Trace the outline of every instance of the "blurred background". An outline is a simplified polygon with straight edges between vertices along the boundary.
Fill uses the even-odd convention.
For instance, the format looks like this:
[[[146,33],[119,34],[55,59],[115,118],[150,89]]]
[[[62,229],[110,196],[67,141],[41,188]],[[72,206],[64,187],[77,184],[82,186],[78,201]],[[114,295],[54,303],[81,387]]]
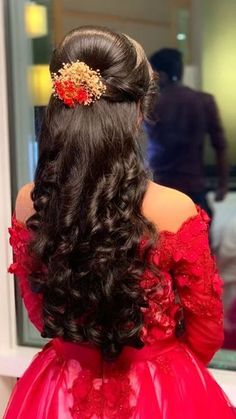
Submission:
[[[38,1],[6,0],[4,4],[4,22],[7,68],[7,91],[9,122],[11,180],[11,196],[13,204],[18,189],[24,184],[32,180],[37,158],[37,140],[44,108],[47,104],[51,89],[48,64],[52,50],[68,31],[78,26],[87,24],[104,25],[129,35],[137,40],[143,45],[148,57],[161,48],[177,48],[182,54],[184,67],[183,82],[186,86],[212,94],[218,107],[219,116],[227,145],[227,151],[229,168],[228,185],[228,193],[223,200],[216,202],[213,195],[217,184],[217,169],[215,151],[206,135],[204,142],[204,165],[207,199],[213,215],[213,221],[211,231],[211,241],[225,285],[225,326],[226,338],[222,350],[217,353],[212,363],[212,367],[232,370],[236,370],[236,70],[236,50],[235,46],[236,34],[236,0],[223,1],[219,0],[119,0],[101,1],[87,0],[44,0]],[[17,341],[19,345],[33,347],[41,346],[42,342],[35,329],[30,325],[19,297],[16,292]],[[147,139],[145,136],[143,149],[146,158],[146,145]]]

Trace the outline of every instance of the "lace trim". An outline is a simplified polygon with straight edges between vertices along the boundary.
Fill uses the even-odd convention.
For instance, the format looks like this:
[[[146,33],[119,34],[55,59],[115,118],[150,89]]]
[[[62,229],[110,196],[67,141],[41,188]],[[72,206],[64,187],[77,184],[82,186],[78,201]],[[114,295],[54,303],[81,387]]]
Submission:
[[[43,296],[39,293],[33,292],[28,281],[28,277],[33,271],[37,271],[40,274],[43,270],[42,266],[37,261],[28,251],[28,243],[30,239],[30,233],[24,224],[20,222],[13,215],[12,222],[12,226],[9,230],[10,236],[10,243],[13,249],[14,261],[9,267],[8,271],[13,274],[16,275],[19,280],[19,286],[22,298],[26,307],[30,319],[37,329],[41,331],[43,327],[42,312]]]
[[[163,339],[176,333],[178,333],[177,326],[181,320],[186,318],[190,314],[194,314],[200,318],[204,317],[214,319],[216,324],[222,324],[223,316],[221,299],[222,289],[222,281],[218,274],[215,261],[210,252],[208,240],[208,226],[209,218],[204,211],[198,208],[198,214],[191,217],[185,221],[176,233],[165,231],[161,231],[157,248],[151,251],[149,255],[149,261],[160,268],[160,278],[155,277],[150,271],[145,271],[142,280],[141,284],[146,292],[146,298],[150,306],[143,311],[145,325],[142,330],[142,338],[144,342],[152,344],[157,340]],[[150,289],[156,288],[155,292],[150,293]]]
[[[129,419],[132,417],[135,407],[131,405],[130,401],[132,396],[134,395],[134,391],[131,386],[129,377],[126,370],[123,372],[113,367],[105,378],[98,377],[89,369],[82,370],[74,381],[72,387],[69,391],[72,393],[74,402],[71,411],[72,417],[75,419],[89,419],[95,417],[99,419],[107,418],[110,419]]]

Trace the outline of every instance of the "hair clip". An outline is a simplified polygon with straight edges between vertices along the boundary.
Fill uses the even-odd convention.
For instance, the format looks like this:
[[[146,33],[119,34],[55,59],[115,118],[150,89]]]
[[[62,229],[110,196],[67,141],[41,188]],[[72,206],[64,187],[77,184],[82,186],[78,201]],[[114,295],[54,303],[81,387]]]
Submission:
[[[89,105],[99,99],[106,90],[106,86],[103,84],[99,70],[93,70],[83,62],[78,60],[76,62],[68,63],[64,63],[61,69],[56,73],[52,73],[53,90],[53,94],[70,107],[74,107],[78,104],[83,105]]]

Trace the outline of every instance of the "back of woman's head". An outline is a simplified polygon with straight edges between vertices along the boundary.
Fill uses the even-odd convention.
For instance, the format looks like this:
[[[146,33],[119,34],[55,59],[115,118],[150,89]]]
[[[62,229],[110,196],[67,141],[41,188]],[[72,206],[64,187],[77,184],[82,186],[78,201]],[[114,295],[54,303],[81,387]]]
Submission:
[[[59,139],[54,133],[62,134],[64,144],[73,133],[80,133],[80,141],[85,140],[83,145],[89,148],[90,152],[96,151],[96,145],[87,141],[90,130],[96,132],[101,129],[102,135],[97,135],[101,140],[116,136],[116,132],[122,129],[132,133],[137,132],[138,124],[142,116],[147,117],[149,112],[150,102],[153,98],[153,92],[151,88],[151,68],[140,45],[125,35],[119,35],[104,28],[90,27],[82,27],[69,33],[53,54],[50,65],[51,74],[57,73],[62,68],[64,63],[72,63],[78,60],[84,62],[94,70],[99,69],[102,81],[106,88],[101,98],[90,106],[75,106],[72,110],[52,94],[48,108],[45,122],[49,121],[50,128],[57,143]],[[41,138],[40,148],[51,147],[52,143],[47,139]],[[118,142],[112,141],[112,145],[118,146]],[[108,151],[106,148],[106,156]]]
[[[35,177],[35,186],[32,196],[36,213],[28,220],[27,226],[36,233],[30,246],[32,251],[46,267],[44,276],[34,273],[30,279],[33,289],[43,293],[44,299],[43,311],[44,325],[43,335],[47,337],[60,336],[65,339],[80,342],[86,341],[100,347],[104,357],[112,359],[120,353],[124,345],[141,346],[142,308],[146,306],[146,299],[140,286],[140,278],[145,266],[145,261],[139,250],[140,239],[144,233],[154,236],[154,228],[141,214],[142,201],[147,187],[147,174],[143,166],[139,145],[140,121],[148,114],[155,92],[149,64],[141,47],[125,35],[119,35],[107,29],[94,27],[82,27],[68,34],[53,54],[50,66],[52,75],[59,74],[65,64],[83,62],[92,69],[100,71],[100,79],[104,88],[102,95],[89,105],[79,104],[68,106],[56,95],[52,95],[44,118],[40,140],[40,155]]]

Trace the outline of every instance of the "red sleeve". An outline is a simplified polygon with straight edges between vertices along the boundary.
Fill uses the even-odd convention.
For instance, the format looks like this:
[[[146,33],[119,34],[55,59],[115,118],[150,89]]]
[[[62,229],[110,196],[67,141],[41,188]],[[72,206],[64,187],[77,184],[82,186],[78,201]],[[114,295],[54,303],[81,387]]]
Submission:
[[[210,251],[208,239],[208,230],[207,215],[202,211],[199,217],[195,217],[182,228],[176,236],[175,249],[173,253],[173,276],[180,299],[184,314],[185,330],[184,340],[193,352],[206,364],[210,361],[216,351],[221,347],[223,340],[223,307],[221,298],[222,290],[222,281],[218,274],[215,261]]]
[[[39,270],[39,265],[33,257],[29,255],[28,248],[28,243],[30,238],[30,234],[24,225],[19,222],[13,216],[12,226],[9,230],[10,238],[10,245],[12,246],[14,258],[14,262],[9,266],[9,272],[15,274],[18,279],[18,284],[20,289],[21,295],[28,313],[30,320],[39,331],[42,331],[43,326],[42,317],[42,294],[38,293],[32,291],[28,280],[28,276],[36,269]]]

